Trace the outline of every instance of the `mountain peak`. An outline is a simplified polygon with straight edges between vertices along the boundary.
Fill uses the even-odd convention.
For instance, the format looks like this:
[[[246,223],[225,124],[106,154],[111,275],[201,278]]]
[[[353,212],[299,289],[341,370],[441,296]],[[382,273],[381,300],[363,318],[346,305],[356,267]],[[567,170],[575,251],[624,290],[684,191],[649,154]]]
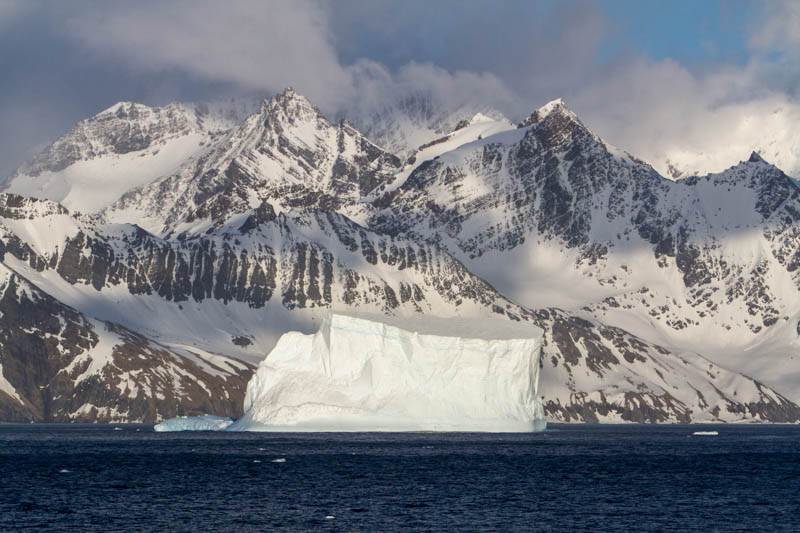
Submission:
[[[560,114],[577,121],[577,115],[569,109],[565,102],[562,98],[557,98],[547,103],[536,110],[524,120],[518,124],[517,128],[522,128],[530,126],[539,122],[548,116],[555,114]]]
[[[753,151],[750,156],[748,160],[748,162],[753,163],[766,163],[766,161],[755,151]]]
[[[278,117],[284,117],[290,121],[315,119],[322,116],[320,110],[315,106],[304,96],[298,93],[291,87],[288,87],[282,92],[277,94],[270,99],[265,99],[260,110],[260,114],[274,119]]]

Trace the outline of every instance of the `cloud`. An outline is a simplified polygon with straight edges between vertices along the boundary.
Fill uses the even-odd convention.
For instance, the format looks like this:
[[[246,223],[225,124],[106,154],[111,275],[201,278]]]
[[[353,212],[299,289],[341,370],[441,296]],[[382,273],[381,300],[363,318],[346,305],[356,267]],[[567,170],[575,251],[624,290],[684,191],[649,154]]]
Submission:
[[[800,65],[800,5],[794,2],[769,2],[753,17],[751,35],[744,36],[752,56],[742,64],[683,64],[673,59],[655,61],[619,38],[621,22],[610,17],[597,2],[505,2],[445,0],[403,2],[344,0],[326,4],[315,0],[199,2],[187,0],[97,3],[85,1],[29,9],[31,2],[0,1],[0,21],[47,20],[18,33],[40,36],[15,60],[6,41],[0,56],[19,65],[6,82],[0,79],[0,110],[30,105],[34,97],[45,98],[52,113],[47,123],[66,125],[116,100],[133,99],[156,105],[170,99],[208,99],[227,91],[274,93],[291,84],[331,115],[343,110],[360,115],[412,94],[426,94],[434,104],[454,108],[469,105],[494,107],[516,120],[552,98],[565,97],[586,123],[606,139],[666,170],[667,160],[685,167],[719,170],[748,156],[750,148],[759,150],[787,170],[800,173],[800,138],[794,140],[791,125],[799,116],[796,95]],[[14,125],[0,126],[0,136],[11,137]],[[0,155],[19,153],[19,139],[14,135],[15,148]],[[76,76],[83,76],[84,92],[75,85]]]
[[[785,167],[787,171],[800,170],[798,163],[797,142],[792,140],[794,129],[790,123],[800,117],[800,105],[785,93],[759,86],[756,66],[722,68],[699,76],[673,60],[652,61],[641,58],[612,70],[607,78],[592,85],[591,89],[578,92],[570,103],[589,126],[610,142],[652,163],[661,173],[667,173],[669,163],[684,171],[697,172],[720,171],[748,157],[752,150],[761,151],[767,159]]]
[[[364,58],[381,63],[393,72],[411,63],[435,65],[450,72],[490,73],[528,104],[523,112],[527,112],[532,104],[551,99],[576,83],[584,82],[596,67],[597,47],[608,37],[613,25],[593,2],[515,2],[440,0],[436,2],[409,0],[404,2],[340,0],[328,9],[330,24],[340,58],[348,64]]]
[[[30,2],[26,2],[22,0],[0,0],[0,30],[3,30],[15,22],[22,16],[30,11]]]
[[[793,48],[795,52],[800,43],[800,3],[793,0],[772,0],[764,5],[765,12],[758,26],[751,35],[748,41],[752,49],[762,52],[784,51]]]
[[[598,77],[590,86],[576,89],[570,102],[590,126],[612,143],[650,162],[662,173],[668,174],[670,164],[681,171],[692,173],[718,172],[747,158],[751,151],[759,152],[764,158],[795,177],[800,177],[800,131],[795,127],[800,121],[800,100],[797,96],[797,83],[800,72],[800,4],[792,1],[782,2],[765,3],[765,10],[753,19],[748,43],[754,53],[746,63],[707,65],[691,70],[673,59],[655,61],[639,56],[616,62],[604,77]]]
[[[68,22],[74,36],[95,52],[121,58],[140,70],[179,69],[200,77],[234,82],[244,87],[275,91],[292,84],[308,93],[323,105],[332,104],[331,97],[348,91],[349,77],[337,61],[323,13],[315,3],[307,0],[265,2],[253,0],[199,3],[188,0],[176,0],[169,2],[95,4],[96,9],[76,15]]]
[[[291,84],[327,112],[334,113],[345,109],[363,111],[370,106],[378,107],[388,99],[398,99],[412,93],[424,93],[435,101],[455,107],[469,102],[500,105],[510,109],[519,101],[499,76],[475,68],[446,70],[424,61],[409,60],[393,69],[369,57],[369,47],[351,61],[342,61],[335,45],[337,40],[332,32],[331,7],[309,0],[290,2],[266,2],[246,0],[201,4],[187,0],[177,0],[169,3],[131,4],[112,3],[99,6],[88,13],[82,11],[68,20],[72,35],[94,53],[123,61],[132,67],[144,71],[178,69],[200,78],[234,82],[244,88],[276,92]],[[375,3],[371,20],[380,22],[391,36],[404,29],[385,20],[386,11],[379,12]],[[351,13],[358,12],[362,20],[370,5],[350,4]],[[455,49],[470,41],[469,35],[459,35],[460,43],[450,43]],[[336,5],[337,14],[347,11],[346,6]],[[413,35],[406,35],[404,42],[414,41]]]

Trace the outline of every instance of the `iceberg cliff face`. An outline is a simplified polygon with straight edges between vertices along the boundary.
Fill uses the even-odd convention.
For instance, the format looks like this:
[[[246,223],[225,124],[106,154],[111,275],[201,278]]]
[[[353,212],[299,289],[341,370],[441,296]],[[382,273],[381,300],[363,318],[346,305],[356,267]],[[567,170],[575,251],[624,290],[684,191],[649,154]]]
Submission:
[[[208,415],[187,417],[177,417],[165,420],[154,426],[154,432],[160,432],[199,431],[220,431],[226,429],[233,421],[231,418]]]
[[[327,317],[314,335],[291,332],[282,336],[274,349],[260,365],[248,385],[244,406],[245,414],[228,429],[238,430],[287,431],[531,431],[545,429],[542,404],[537,392],[542,331],[535,326],[492,320],[438,319],[429,317],[386,323],[386,317],[364,317],[335,314]]]

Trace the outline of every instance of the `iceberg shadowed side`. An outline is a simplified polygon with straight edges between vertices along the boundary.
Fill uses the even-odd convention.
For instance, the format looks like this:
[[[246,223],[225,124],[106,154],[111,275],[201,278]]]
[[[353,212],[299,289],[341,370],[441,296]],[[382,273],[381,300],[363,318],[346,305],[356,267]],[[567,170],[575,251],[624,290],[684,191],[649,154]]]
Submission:
[[[539,360],[542,342],[542,330],[532,325],[489,319],[438,318],[426,317],[400,319],[378,316],[333,314],[326,317],[318,331],[310,335],[292,332],[283,335],[273,350],[260,365],[248,385],[243,415],[228,430],[279,431],[460,431],[527,432],[545,429],[542,403],[538,396]]]

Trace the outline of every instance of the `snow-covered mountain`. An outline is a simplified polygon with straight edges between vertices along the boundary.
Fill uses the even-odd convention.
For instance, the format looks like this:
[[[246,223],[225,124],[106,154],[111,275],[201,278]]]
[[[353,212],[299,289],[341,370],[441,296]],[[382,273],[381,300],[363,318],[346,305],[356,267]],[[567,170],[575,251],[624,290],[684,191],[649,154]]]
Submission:
[[[94,418],[156,419],[179,412],[202,411],[234,417],[236,410],[208,407],[208,396],[183,394],[177,375],[206,385],[203,391],[237,399],[253,367],[288,329],[312,332],[328,310],[404,316],[487,317],[535,323],[545,331],[541,390],[549,419],[599,421],[800,421],[800,375],[793,351],[800,312],[795,303],[800,206],[797,184],[758,157],[718,175],[673,181],[589,131],[561,100],[550,102],[516,126],[504,119],[474,112],[417,146],[390,153],[347,122],[330,123],[306,98],[287,88],[237,125],[222,121],[212,128],[191,118],[202,114],[153,111],[142,120],[130,118],[131,104],[113,106],[111,117],[87,120],[20,170],[11,182],[11,190],[39,176],[57,176],[68,193],[59,199],[58,188],[24,191],[29,195],[79,204],[82,168],[95,162],[117,161],[120,170],[94,176],[115,186],[115,193],[74,211],[66,205],[9,194],[0,196],[0,266],[8,272],[6,287],[31,287],[25,309],[42,309],[63,327],[65,312],[89,329],[51,347],[51,353],[74,355],[71,344],[82,344],[84,357],[93,361],[79,380],[61,366],[43,380],[96,383],[97,390],[119,390],[125,366],[99,350],[110,343],[86,344],[82,339],[106,330],[140,348],[142,361],[155,352],[151,373],[173,377],[171,394],[143,388],[138,403],[169,396],[173,411],[163,407],[140,416],[134,407]],[[8,340],[0,342],[2,417],[69,420],[85,404],[45,411],[32,409],[26,373],[9,371],[9,361],[52,357]],[[197,133],[206,140],[169,166],[156,162],[153,146],[168,147]],[[29,343],[43,334],[13,319],[6,330]],[[158,124],[142,149],[125,152],[140,135],[148,123]],[[204,372],[225,378],[213,388]],[[198,369],[176,370],[188,360]],[[121,163],[132,152],[140,161]],[[410,112],[408,123],[423,124]]]
[[[188,348],[180,350],[168,347],[117,323],[97,318],[89,303],[84,305],[86,314],[52,296],[18,272],[28,269],[45,272],[50,268],[40,251],[52,242],[63,247],[62,238],[74,231],[75,224],[64,208],[51,202],[33,200],[3,193],[0,197],[0,360],[0,420],[15,421],[151,422],[177,415],[208,412],[228,413],[233,416],[240,413],[246,385],[253,369],[252,365],[243,361]],[[70,258],[58,260],[51,260],[71,280]],[[20,239],[19,235],[31,238],[32,245]],[[73,299],[81,301],[77,289]],[[40,278],[45,284],[49,281],[46,275]],[[120,306],[119,299],[110,304]]]
[[[723,367],[737,369],[775,386],[800,401],[800,359],[795,356],[800,305],[795,261],[800,245],[797,223],[800,212],[800,189],[796,182],[757,156],[720,174],[674,181],[661,177],[648,165],[607,144],[588,130],[560,100],[539,109],[515,131],[501,133],[464,146],[420,165],[404,183],[375,203],[383,208],[373,215],[371,226],[382,231],[438,243],[463,260],[467,267],[519,302],[532,308],[556,306],[617,326],[679,351],[699,351]]]
[[[392,180],[402,164],[397,157],[379,148],[345,121],[333,125],[308,100],[290,88],[271,99],[264,102],[258,112],[249,117],[202,157],[189,161],[172,174],[129,192],[103,212],[106,220],[119,222],[134,220],[143,227],[161,235],[177,235],[201,232],[220,225],[229,217],[257,207],[264,200],[270,200],[278,210],[295,207],[316,207],[329,210],[340,210],[359,201],[378,187]]]
[[[158,177],[173,172],[188,160],[199,156],[222,135],[237,123],[238,115],[245,107],[243,103],[209,105],[175,104],[155,108],[131,102],[120,102],[90,118],[79,122],[74,128],[28,162],[20,166],[6,185],[6,191],[56,201],[73,210],[89,213],[102,209],[133,187],[147,183]]]

